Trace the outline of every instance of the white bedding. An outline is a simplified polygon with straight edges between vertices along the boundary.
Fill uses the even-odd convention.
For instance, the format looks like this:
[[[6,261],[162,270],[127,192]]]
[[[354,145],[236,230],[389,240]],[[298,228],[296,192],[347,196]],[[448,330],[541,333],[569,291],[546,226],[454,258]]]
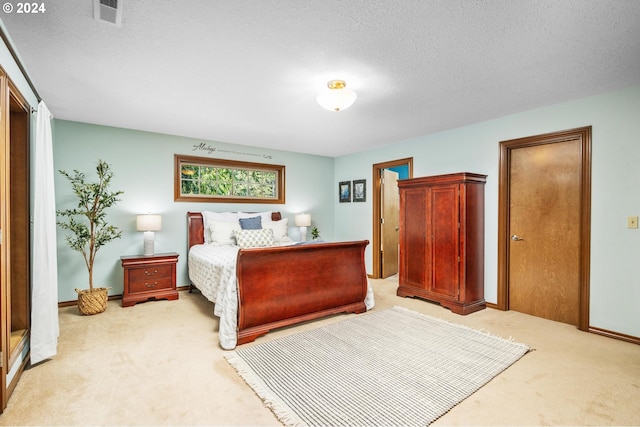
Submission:
[[[236,261],[239,247],[234,245],[201,244],[192,246],[189,251],[188,260],[188,268],[189,278],[192,284],[197,287],[208,300],[214,303],[214,314],[220,318],[219,335],[220,344],[223,349],[230,350],[235,349],[237,342],[237,317],[238,301],[237,292]],[[364,302],[367,310],[372,309],[375,303],[372,289],[368,281],[367,295]]]

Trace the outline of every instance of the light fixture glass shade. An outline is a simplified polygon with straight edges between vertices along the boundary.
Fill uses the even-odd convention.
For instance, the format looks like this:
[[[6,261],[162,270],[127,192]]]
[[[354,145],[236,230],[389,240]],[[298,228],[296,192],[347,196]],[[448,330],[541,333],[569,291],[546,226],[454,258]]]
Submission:
[[[161,215],[144,214],[142,215],[137,215],[136,221],[136,225],[137,231],[157,231],[161,230],[162,219]]]
[[[345,109],[351,106],[355,101],[357,97],[356,93],[351,90],[346,88],[346,83],[342,80],[332,80],[327,83],[327,89],[319,94],[316,99],[319,104],[324,108],[328,110],[337,112]]]
[[[311,225],[311,218],[310,214],[302,213],[298,214],[296,214],[294,218],[295,225],[299,227],[307,227]]]

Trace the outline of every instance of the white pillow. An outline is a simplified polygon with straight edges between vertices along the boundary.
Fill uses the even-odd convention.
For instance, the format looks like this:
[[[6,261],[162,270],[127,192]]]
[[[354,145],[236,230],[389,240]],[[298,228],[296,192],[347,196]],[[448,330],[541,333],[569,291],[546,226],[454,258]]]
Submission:
[[[210,225],[211,243],[215,244],[234,245],[236,244],[234,233],[241,230],[239,223],[230,222],[226,222],[212,221]]]
[[[278,221],[274,221],[270,220],[265,222],[263,219],[262,226],[263,229],[269,229],[273,230],[274,240],[277,243],[284,241],[288,241],[288,218],[285,218]]]
[[[211,243],[212,239],[210,234],[211,226],[212,222],[216,222],[237,223],[239,226],[239,218],[237,213],[231,212],[221,212],[203,211],[202,214],[203,218],[204,230],[204,239],[205,243]]]
[[[235,232],[235,237],[238,245],[242,248],[247,248],[262,247],[273,246],[274,243],[273,230],[269,229],[255,229],[251,230],[240,230]]]

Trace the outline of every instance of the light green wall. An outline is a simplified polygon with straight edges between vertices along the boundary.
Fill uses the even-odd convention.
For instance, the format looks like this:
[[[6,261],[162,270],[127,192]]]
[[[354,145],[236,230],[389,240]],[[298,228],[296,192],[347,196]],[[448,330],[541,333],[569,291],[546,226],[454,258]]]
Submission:
[[[98,157],[112,163],[115,175],[113,188],[125,190],[123,201],[112,210],[111,221],[124,231],[123,238],[111,243],[100,251],[96,267],[96,283],[112,287],[111,294],[122,293],[122,272],[119,261],[121,255],[142,252],[142,234],[135,231],[135,214],[152,210],[163,214],[163,230],[156,234],[156,251],[175,251],[180,253],[178,285],[186,285],[186,211],[191,210],[280,210],[292,221],[293,212],[307,211],[312,213],[313,223],[327,240],[372,239],[371,184],[372,164],[408,157],[414,157],[414,177],[459,171],[488,174],[486,193],[485,296],[488,301],[497,302],[497,203],[498,145],[499,141],[584,126],[593,125],[592,174],[591,284],[590,325],[640,337],[640,275],[637,269],[640,252],[640,230],[626,229],[626,216],[640,214],[640,194],[636,172],[640,164],[640,85],[632,88],[577,100],[388,145],[384,147],[335,159],[276,151],[57,120],[53,121],[55,169],[79,169],[92,172]],[[272,155],[270,162],[287,166],[287,203],[283,206],[177,203],[173,202],[173,153],[192,154],[191,147],[201,141],[226,150]],[[70,251],[59,234],[59,301],[76,300],[74,288],[86,288],[87,276],[80,254]],[[0,42],[0,63],[30,104],[37,108],[37,100],[4,44]],[[340,204],[337,199],[337,183],[342,180],[367,179],[367,202]],[[56,199],[59,209],[73,202],[68,187],[61,177],[56,176]],[[219,157],[239,160],[249,160],[244,154],[225,153]],[[368,247],[366,263],[371,273],[371,247]],[[296,238],[297,229],[291,227],[290,232]]]
[[[207,210],[220,211],[255,211],[278,210],[289,219],[291,237],[297,240],[299,236],[298,228],[293,227],[293,214],[302,211],[312,213],[312,225],[320,229],[324,238],[334,240],[333,207],[333,158],[316,156],[208,141],[60,120],[55,120],[53,133],[54,147],[54,166],[56,170],[80,170],[86,173],[88,178],[95,176],[95,164],[99,158],[111,163],[114,174],[112,190],[123,190],[122,201],[108,211],[109,221],[123,231],[123,237],[106,245],[97,253],[93,285],[111,287],[110,295],[122,294],[123,287],[123,274],[119,256],[142,253],[143,234],[135,230],[135,216],[140,213],[162,213],[162,230],[155,233],[155,253],[176,252],[180,254],[178,265],[177,286],[188,285],[187,263],[186,212]],[[201,203],[174,202],[174,154],[189,155],[284,165],[286,169],[286,203],[281,205]],[[77,300],[75,288],[84,289],[88,287],[88,276],[81,254],[67,248],[64,230],[58,229],[59,301]],[[57,209],[73,207],[76,202],[67,180],[57,173],[55,180]],[[216,150],[211,152],[193,148],[203,143]]]
[[[640,85],[626,89],[577,100],[400,142],[380,148],[335,159],[335,186],[340,181],[367,178],[367,194],[371,194],[372,164],[409,157],[414,158],[414,177],[464,171],[487,174],[485,209],[485,298],[494,304],[497,299],[498,171],[500,141],[592,125],[592,225],[591,229],[590,326],[640,337],[640,230],[626,229],[628,215],[640,215],[640,191],[636,174],[640,165]],[[334,200],[336,235],[347,238],[372,239],[372,206],[370,195],[366,203],[341,204]],[[371,247],[368,248],[367,267],[371,272]]]

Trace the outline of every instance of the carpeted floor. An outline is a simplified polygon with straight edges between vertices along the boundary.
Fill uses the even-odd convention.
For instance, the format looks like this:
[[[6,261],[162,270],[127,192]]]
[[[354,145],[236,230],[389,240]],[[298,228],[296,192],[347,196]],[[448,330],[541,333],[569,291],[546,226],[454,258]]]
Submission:
[[[58,357],[25,371],[0,419],[0,425],[103,425],[120,426],[139,425],[260,426],[280,424],[273,414],[227,362],[217,340],[217,319],[212,316],[213,306],[200,295],[180,292],[180,300],[149,302],[122,309],[119,301],[112,301],[104,314],[88,317],[79,316],[75,307],[60,308],[60,336]],[[418,299],[400,298],[395,295],[397,284],[383,280],[373,280],[377,311],[397,305],[524,343],[535,349],[436,421],[432,425],[640,425],[640,346],[579,331],[574,327],[518,313],[487,309],[465,316],[456,315],[441,307]],[[328,318],[272,332],[249,346],[338,322],[359,315],[336,315]]]

